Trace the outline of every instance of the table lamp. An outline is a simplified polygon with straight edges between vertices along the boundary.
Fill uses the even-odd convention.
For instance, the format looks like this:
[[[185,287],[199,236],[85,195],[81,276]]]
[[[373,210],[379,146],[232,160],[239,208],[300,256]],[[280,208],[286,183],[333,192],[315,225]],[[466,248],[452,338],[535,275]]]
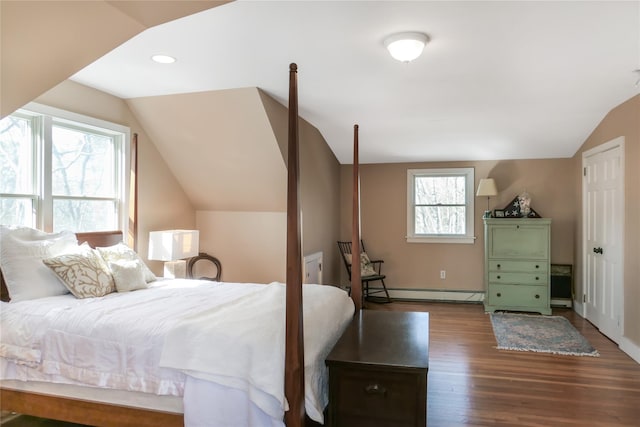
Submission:
[[[199,249],[199,230],[164,230],[162,231],[153,231],[149,233],[149,243],[148,260],[156,260],[165,261],[164,268],[164,278],[186,278],[186,263],[185,258],[189,258],[198,255]]]
[[[495,182],[491,177],[486,179],[481,179],[479,183],[477,191],[476,196],[487,196],[487,209],[484,213],[484,218],[491,218],[491,211],[489,208],[489,202],[490,196],[495,196],[498,194]]]

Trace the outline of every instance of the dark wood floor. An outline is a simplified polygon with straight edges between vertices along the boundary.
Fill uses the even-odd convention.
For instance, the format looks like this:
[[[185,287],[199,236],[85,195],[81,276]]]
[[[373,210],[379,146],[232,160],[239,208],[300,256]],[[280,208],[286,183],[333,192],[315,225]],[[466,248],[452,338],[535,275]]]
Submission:
[[[640,365],[624,353],[592,325],[570,309],[554,309],[552,314],[566,316],[600,353],[598,358],[497,350],[489,315],[484,313],[483,306],[478,304],[410,303],[396,302],[384,305],[370,304],[368,308],[382,310],[428,311],[430,315],[430,350],[428,384],[428,425],[440,427],[469,426],[603,426],[640,426]]]
[[[418,303],[395,302],[391,304],[369,304],[369,309],[382,310],[430,311],[430,365],[428,379],[428,426],[434,427],[477,426],[609,427],[620,426],[640,426],[640,366],[590,324],[569,309],[555,309],[553,314],[567,317],[601,354],[599,358],[554,355],[497,350],[489,317],[478,304]],[[2,427],[70,426],[70,424],[29,420],[20,418]]]

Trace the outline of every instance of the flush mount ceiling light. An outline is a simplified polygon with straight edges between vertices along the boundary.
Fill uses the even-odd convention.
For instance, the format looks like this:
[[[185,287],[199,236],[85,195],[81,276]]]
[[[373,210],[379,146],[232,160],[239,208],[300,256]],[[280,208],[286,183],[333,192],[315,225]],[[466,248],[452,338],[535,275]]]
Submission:
[[[151,59],[155,62],[163,64],[168,64],[176,62],[175,58],[171,56],[162,54],[152,55]]]
[[[408,62],[412,61],[420,56],[424,47],[429,40],[428,36],[426,34],[418,32],[404,32],[391,35],[384,40],[384,44],[393,58],[402,62]]]

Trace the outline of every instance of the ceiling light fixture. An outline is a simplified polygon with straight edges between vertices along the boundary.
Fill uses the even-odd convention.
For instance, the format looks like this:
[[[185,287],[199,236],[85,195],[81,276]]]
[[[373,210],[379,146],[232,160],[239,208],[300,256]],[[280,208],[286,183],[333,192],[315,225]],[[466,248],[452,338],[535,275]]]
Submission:
[[[384,40],[384,44],[393,58],[399,61],[407,63],[413,61],[421,55],[424,47],[429,40],[428,36],[426,34],[418,32],[404,32],[391,35]]]
[[[176,58],[173,57],[168,55],[161,54],[157,54],[152,56],[151,59],[155,62],[163,64],[170,64],[176,62]]]

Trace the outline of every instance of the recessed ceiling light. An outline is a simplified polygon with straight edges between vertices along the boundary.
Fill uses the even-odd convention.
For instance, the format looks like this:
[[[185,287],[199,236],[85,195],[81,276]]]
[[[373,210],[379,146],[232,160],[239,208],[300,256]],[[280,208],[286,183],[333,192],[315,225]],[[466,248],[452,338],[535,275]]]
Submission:
[[[150,58],[155,62],[163,64],[168,64],[176,62],[175,58],[171,56],[162,54],[157,54],[159,55],[154,55]]]

